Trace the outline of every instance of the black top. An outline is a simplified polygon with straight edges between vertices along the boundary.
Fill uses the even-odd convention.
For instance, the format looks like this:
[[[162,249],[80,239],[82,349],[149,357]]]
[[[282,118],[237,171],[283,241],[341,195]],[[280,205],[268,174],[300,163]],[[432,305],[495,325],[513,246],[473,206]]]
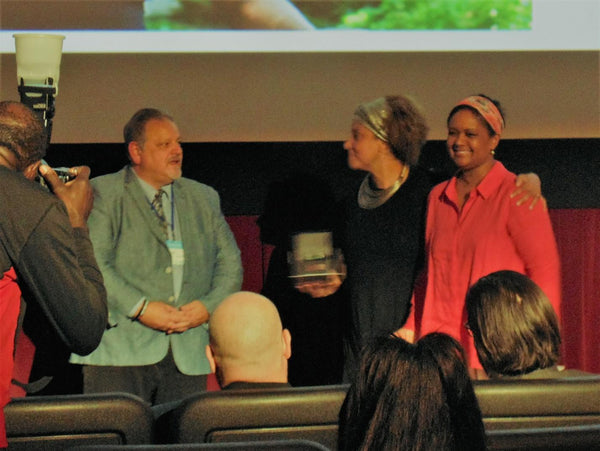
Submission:
[[[363,209],[358,206],[356,189],[346,203],[346,214],[344,244],[343,248],[348,270],[348,277],[347,281],[350,295],[350,308],[349,341],[351,354],[356,358],[362,346],[374,337],[394,332],[403,326],[410,311],[410,302],[415,278],[423,263],[424,241],[424,226],[427,197],[432,185],[429,174],[420,168],[412,167],[406,181],[392,197],[379,207],[372,209]]]

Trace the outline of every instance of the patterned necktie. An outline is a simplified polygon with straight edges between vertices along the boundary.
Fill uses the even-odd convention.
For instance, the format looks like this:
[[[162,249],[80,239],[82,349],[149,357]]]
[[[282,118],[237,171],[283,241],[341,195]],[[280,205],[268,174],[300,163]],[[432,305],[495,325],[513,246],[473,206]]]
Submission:
[[[159,220],[161,227],[166,238],[168,238],[168,224],[164,214],[162,200],[162,195],[167,193],[163,190],[159,189],[154,198],[152,202],[152,207],[156,214]]]

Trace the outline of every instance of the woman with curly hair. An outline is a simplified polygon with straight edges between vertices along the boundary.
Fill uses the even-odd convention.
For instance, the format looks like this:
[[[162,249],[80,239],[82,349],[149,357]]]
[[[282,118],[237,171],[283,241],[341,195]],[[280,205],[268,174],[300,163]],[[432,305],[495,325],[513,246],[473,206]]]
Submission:
[[[356,363],[362,347],[374,337],[395,332],[403,326],[409,313],[414,282],[420,269],[424,244],[423,236],[426,200],[432,184],[428,173],[417,166],[421,149],[426,141],[428,127],[424,117],[412,100],[402,96],[386,96],[358,106],[353,116],[350,139],[344,142],[349,168],[367,173],[359,187],[345,203],[345,218],[343,250],[348,272],[347,278],[350,300],[350,319],[347,336],[345,376],[348,381],[356,369]]]

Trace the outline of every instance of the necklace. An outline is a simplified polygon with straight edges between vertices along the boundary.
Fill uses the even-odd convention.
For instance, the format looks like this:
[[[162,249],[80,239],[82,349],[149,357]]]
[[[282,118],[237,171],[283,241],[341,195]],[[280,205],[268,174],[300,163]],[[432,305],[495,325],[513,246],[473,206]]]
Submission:
[[[397,192],[406,179],[408,174],[408,165],[404,165],[400,175],[393,185],[385,189],[380,189],[372,188],[370,181],[370,174],[365,177],[362,182],[358,191],[358,203],[361,208],[366,209],[373,209],[378,207],[384,203]]]

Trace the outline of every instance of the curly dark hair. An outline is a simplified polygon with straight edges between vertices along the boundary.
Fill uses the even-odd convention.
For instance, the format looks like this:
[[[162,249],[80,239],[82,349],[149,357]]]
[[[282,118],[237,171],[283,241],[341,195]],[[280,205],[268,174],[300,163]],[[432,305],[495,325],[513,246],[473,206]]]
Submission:
[[[390,148],[394,156],[403,163],[413,166],[418,162],[421,150],[426,142],[429,128],[423,115],[417,106],[409,98],[402,96],[386,96],[385,99],[392,112],[386,123],[386,129],[389,139]]]
[[[47,144],[46,132],[41,120],[35,112],[29,107],[24,104],[14,101],[2,101],[0,104],[0,146],[7,149],[15,155],[17,162],[17,170],[22,171],[28,166],[40,160],[45,156]]]

